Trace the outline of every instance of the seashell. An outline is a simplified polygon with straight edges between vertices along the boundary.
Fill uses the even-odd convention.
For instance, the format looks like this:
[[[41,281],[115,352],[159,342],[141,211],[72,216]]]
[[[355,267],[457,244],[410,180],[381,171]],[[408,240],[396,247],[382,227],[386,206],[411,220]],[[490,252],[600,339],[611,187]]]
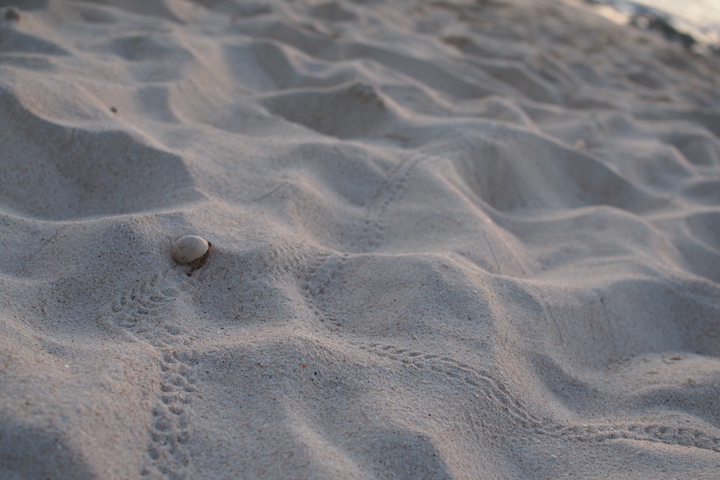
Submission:
[[[173,244],[171,251],[172,256],[175,261],[180,264],[188,264],[199,260],[207,256],[209,249],[209,243],[204,239],[195,235],[188,235],[180,238]]]

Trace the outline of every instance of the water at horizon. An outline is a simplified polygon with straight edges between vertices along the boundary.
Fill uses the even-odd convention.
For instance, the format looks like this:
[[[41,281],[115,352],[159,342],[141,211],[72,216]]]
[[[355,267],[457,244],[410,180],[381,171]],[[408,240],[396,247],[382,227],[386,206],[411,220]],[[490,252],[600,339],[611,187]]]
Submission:
[[[708,47],[715,55],[720,55],[720,0],[584,0],[588,3],[607,5],[630,17],[638,18],[645,14],[651,15],[666,21],[668,25],[680,32],[689,35],[701,46]]]

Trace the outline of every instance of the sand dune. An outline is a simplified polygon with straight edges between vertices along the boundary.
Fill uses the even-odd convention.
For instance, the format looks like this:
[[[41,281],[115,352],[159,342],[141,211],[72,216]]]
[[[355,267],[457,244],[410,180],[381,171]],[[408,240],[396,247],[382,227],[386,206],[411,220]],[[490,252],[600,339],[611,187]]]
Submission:
[[[0,7],[0,264],[0,477],[10,479],[270,479],[289,478],[398,479],[717,478],[720,465],[720,103],[717,59],[694,55],[651,34],[622,27],[573,6],[549,0],[349,1],[138,0],[108,1],[48,0]],[[213,244],[208,263],[191,274],[169,256],[172,242],[185,234],[201,235]]]

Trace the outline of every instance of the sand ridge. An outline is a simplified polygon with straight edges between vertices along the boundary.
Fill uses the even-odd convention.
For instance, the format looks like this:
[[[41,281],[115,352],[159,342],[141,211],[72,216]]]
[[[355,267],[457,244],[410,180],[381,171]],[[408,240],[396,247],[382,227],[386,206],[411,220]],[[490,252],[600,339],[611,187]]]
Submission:
[[[0,476],[4,478],[212,479],[233,478],[499,478],[715,478],[720,468],[720,413],[718,406],[720,311],[720,119],[716,60],[691,54],[647,33],[616,25],[583,10],[550,0],[408,2],[404,1],[48,1],[0,9],[0,244],[5,254],[0,266]],[[174,241],[191,233],[213,243],[206,263],[191,275],[169,255]]]

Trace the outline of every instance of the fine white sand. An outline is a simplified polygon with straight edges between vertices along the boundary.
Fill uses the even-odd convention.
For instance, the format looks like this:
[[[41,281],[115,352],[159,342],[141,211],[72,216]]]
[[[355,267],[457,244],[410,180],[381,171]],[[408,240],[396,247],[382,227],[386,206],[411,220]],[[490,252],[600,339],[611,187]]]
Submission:
[[[0,458],[0,479],[718,479],[720,467],[720,61],[684,52],[681,47],[556,0],[413,1],[75,0],[35,0],[0,9]],[[169,255],[174,240],[192,233],[212,242],[211,256],[191,275]]]

